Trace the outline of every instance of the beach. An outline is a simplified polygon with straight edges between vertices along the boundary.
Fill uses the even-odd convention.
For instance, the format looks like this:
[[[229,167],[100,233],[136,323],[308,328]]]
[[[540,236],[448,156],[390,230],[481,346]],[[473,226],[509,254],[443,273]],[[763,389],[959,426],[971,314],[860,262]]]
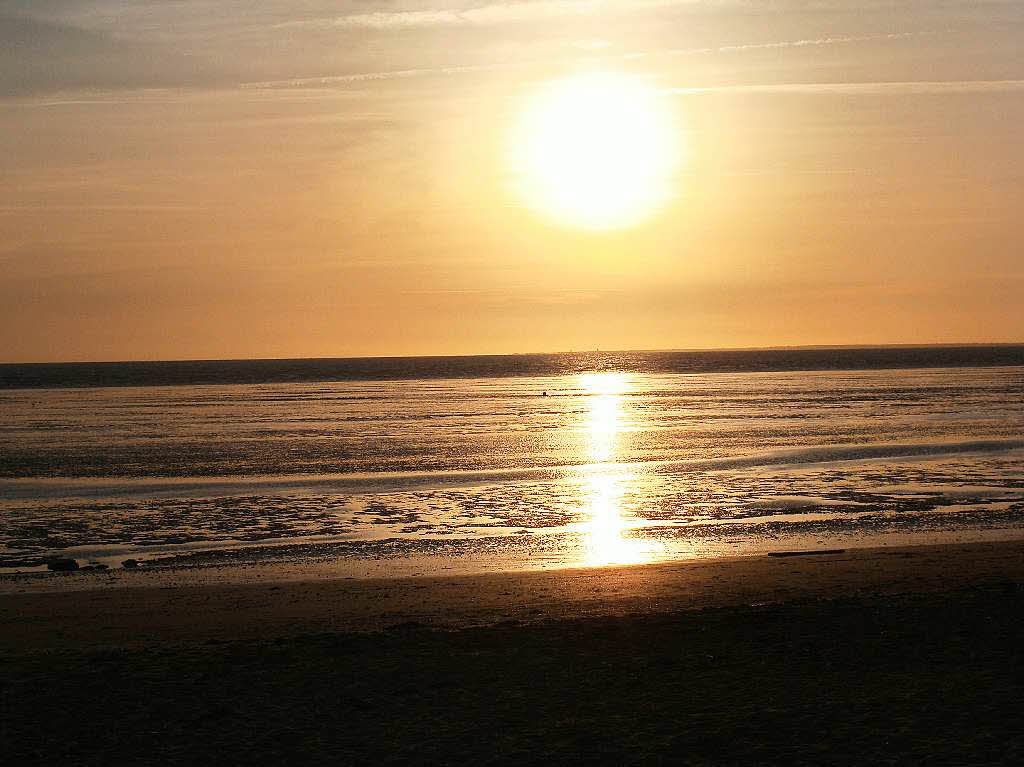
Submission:
[[[586,354],[377,362],[383,378],[367,378],[366,361],[322,361],[84,365],[62,388],[47,385],[68,371],[24,366],[0,397],[7,419],[0,429],[0,751],[6,764],[564,764],[1016,764],[1023,753],[1019,727],[1024,566],[1024,416],[1021,348],[923,349],[907,356],[881,350],[787,352]]]
[[[216,760],[229,763],[553,763],[834,764],[892,763],[973,764],[1016,763],[1024,743],[1015,722],[1022,690],[1021,641],[1024,636],[1024,541],[796,553],[591,569],[395,579],[306,579],[267,567],[258,583],[133,571],[5,578],[0,602],[0,649],[4,657],[3,747],[20,765],[68,759],[85,764],[124,760],[180,764]]]

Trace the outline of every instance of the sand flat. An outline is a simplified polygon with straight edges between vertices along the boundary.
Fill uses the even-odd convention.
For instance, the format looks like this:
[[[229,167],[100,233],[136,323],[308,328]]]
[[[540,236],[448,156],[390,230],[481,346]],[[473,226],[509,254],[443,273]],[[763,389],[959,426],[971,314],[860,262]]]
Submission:
[[[925,593],[1005,581],[1024,582],[1024,540],[899,548],[854,549],[815,556],[783,557],[764,556],[586,569],[518,572],[448,577],[430,576],[388,579],[298,579],[293,564],[260,568],[261,581],[240,583],[205,582],[201,569],[185,575],[156,571],[61,575],[21,580],[21,592],[0,594],[0,650],[11,652],[107,646],[124,647],[211,640],[260,640],[321,633],[377,631],[403,623],[451,630],[514,621],[525,623],[596,616],[627,616],[799,601]]]
[[[1024,758],[1019,712],[1024,689],[1024,542],[855,551],[789,558],[764,557],[625,568],[442,578],[293,581],[268,579],[264,584],[160,584],[160,573],[140,574],[133,587],[77,589],[78,577],[65,578],[63,589],[0,596],[0,750],[11,764],[264,764],[627,765],[670,764],[863,765],[867,764],[1016,765]]]

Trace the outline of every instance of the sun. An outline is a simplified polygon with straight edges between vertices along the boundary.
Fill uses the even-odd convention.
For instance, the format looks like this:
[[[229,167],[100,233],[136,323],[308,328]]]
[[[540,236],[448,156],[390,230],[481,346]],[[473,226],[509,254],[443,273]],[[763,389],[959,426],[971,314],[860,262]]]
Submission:
[[[606,230],[632,226],[651,216],[669,197],[679,156],[679,142],[674,111],[666,96],[645,78],[614,73],[593,72],[548,82],[532,93],[512,131],[509,151],[513,187],[527,205],[562,225],[591,230]]]

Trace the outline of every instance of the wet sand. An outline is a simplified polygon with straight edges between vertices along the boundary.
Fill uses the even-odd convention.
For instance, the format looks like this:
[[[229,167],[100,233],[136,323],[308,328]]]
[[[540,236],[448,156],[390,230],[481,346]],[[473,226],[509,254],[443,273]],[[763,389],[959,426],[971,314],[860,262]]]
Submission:
[[[268,567],[260,583],[204,583],[198,575],[179,586],[167,573],[76,574],[21,581],[21,593],[0,594],[0,651],[2,660],[2,750],[18,764],[70,759],[83,765],[129,759],[149,763],[346,763],[544,764],[553,762],[734,764],[1018,763],[1024,754],[1017,713],[1024,688],[1024,542],[1012,542],[846,551],[807,556],[759,557],[592,570],[370,580],[303,580]],[[96,589],[98,576],[112,583]]]

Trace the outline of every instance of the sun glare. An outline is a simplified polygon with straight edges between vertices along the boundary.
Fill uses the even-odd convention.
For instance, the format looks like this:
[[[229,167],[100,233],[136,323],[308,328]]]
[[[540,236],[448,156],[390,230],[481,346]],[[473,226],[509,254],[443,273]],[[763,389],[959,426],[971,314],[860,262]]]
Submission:
[[[644,522],[623,511],[622,504],[627,485],[637,479],[633,472],[605,464],[614,463],[618,454],[619,433],[623,430],[624,395],[630,391],[630,382],[627,376],[620,373],[595,373],[580,376],[580,383],[587,396],[589,410],[583,423],[587,436],[590,465],[584,468],[586,504],[582,510],[585,520],[581,527],[584,534],[583,565],[592,566],[637,564],[654,559],[661,544],[631,535],[634,529]]]
[[[644,78],[610,73],[586,73],[544,84],[528,101],[512,135],[510,154],[515,188],[528,205],[561,224],[591,230],[605,230],[632,226],[653,214],[669,195],[673,173],[680,155],[674,112],[665,96]]]

